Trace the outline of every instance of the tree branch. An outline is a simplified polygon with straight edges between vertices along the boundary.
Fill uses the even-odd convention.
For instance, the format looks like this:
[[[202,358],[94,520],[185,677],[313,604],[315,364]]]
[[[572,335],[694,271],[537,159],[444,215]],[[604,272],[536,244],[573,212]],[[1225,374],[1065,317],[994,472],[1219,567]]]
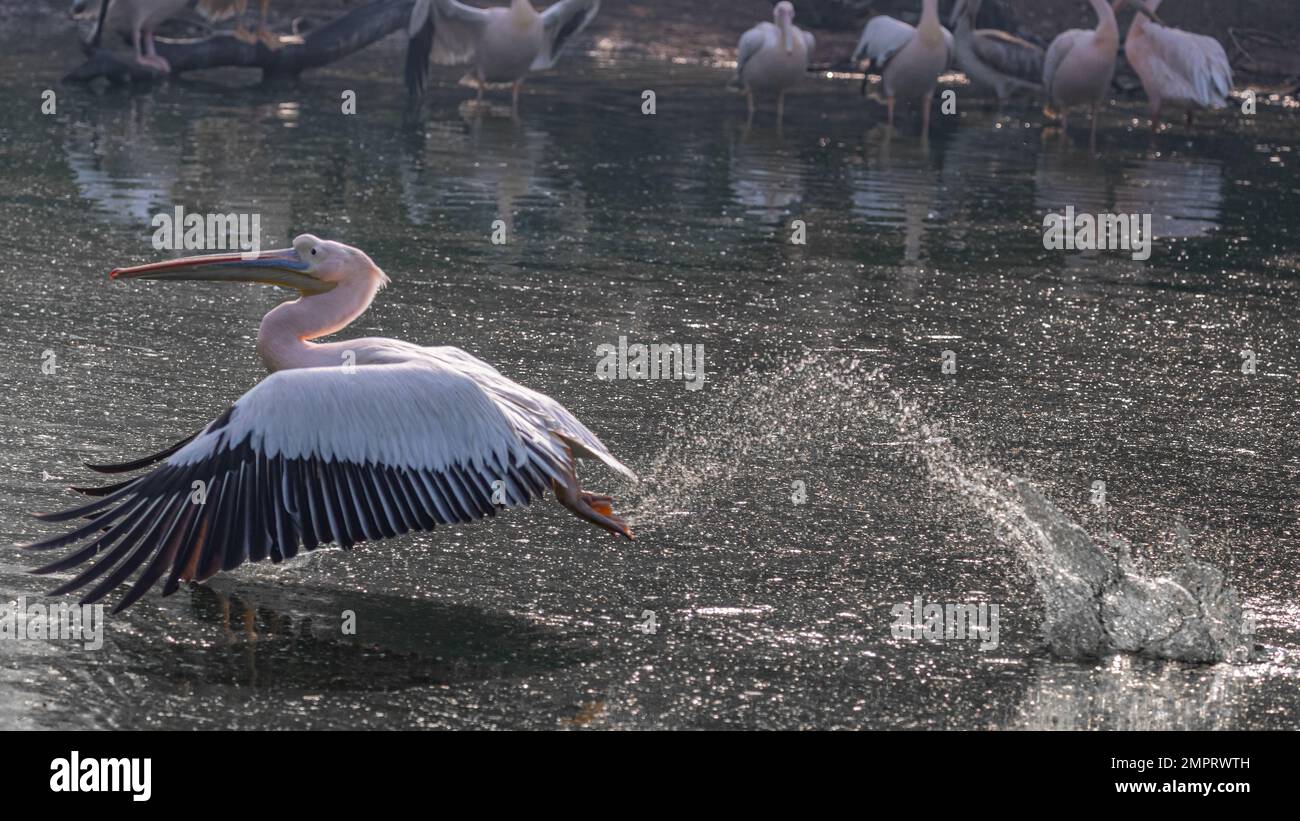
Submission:
[[[295,40],[285,42],[281,48],[273,50],[260,43],[245,43],[229,34],[222,34],[199,40],[176,41],[156,40],[157,53],[169,62],[173,75],[189,71],[221,67],[246,67],[261,68],[264,79],[280,76],[295,76],[304,71],[336,61],[406,27],[414,4],[414,0],[378,0],[341,16]],[[88,82],[102,76],[114,83],[151,80],[165,76],[158,70],[138,64],[133,57],[94,47],[86,62],[65,76],[64,82]]]

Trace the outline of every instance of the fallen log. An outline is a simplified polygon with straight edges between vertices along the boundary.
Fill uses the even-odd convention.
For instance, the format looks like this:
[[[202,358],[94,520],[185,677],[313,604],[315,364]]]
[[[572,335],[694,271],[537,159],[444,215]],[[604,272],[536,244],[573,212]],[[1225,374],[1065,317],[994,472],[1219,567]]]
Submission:
[[[259,42],[247,43],[225,33],[197,40],[156,40],[157,53],[170,63],[172,75],[199,70],[224,67],[261,68],[263,79],[295,76],[306,70],[329,64],[366,47],[392,33],[406,28],[415,0],[380,0],[353,10],[301,36],[281,39],[282,48],[272,50]],[[97,46],[90,46],[88,60],[64,77],[64,82],[88,82],[101,78],[117,83],[155,80],[167,76],[158,69],[138,64],[129,54],[116,53]]]

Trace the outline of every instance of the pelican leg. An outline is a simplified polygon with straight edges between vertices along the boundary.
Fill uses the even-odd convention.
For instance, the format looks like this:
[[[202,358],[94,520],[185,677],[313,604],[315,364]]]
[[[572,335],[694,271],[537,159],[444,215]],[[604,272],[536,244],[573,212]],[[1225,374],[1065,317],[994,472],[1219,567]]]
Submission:
[[[784,95],[785,93],[784,88],[778,92],[777,111],[777,119],[778,125],[782,122],[783,118]]]
[[[922,121],[921,136],[928,139],[930,121],[931,107],[933,92],[926,92],[922,99]]]
[[[166,59],[157,54],[155,44],[153,32],[151,29],[142,29],[142,35],[146,51],[146,55],[140,62],[151,66],[165,73],[170,73],[170,65]]]
[[[581,489],[575,474],[570,470],[565,477],[564,484],[553,480],[552,485],[558,501],[575,515],[612,533],[615,537],[622,536],[630,540],[634,538],[626,522],[613,513],[612,498],[606,495],[590,493]]]
[[[1091,120],[1089,146],[1089,151],[1095,151],[1096,147],[1096,138],[1098,119],[1099,114],[1097,104],[1093,103],[1090,109]]]
[[[512,89],[512,113],[517,114],[520,91],[524,80],[521,78],[514,82]]]
[[[269,0],[259,0],[259,23],[257,33],[257,39],[270,50],[278,50],[281,46],[279,37],[270,31],[267,26]]]
[[[895,99],[892,95],[887,98],[887,124],[890,129],[892,129],[894,124],[894,119]]]
[[[237,24],[233,36],[240,41],[251,44],[256,43],[258,39],[257,35],[246,27],[243,19],[243,15],[247,7],[247,0],[240,0],[234,5],[234,10],[237,17]]]
[[[750,119],[753,117],[755,110],[754,98],[752,88],[746,87],[747,110],[747,114]]]

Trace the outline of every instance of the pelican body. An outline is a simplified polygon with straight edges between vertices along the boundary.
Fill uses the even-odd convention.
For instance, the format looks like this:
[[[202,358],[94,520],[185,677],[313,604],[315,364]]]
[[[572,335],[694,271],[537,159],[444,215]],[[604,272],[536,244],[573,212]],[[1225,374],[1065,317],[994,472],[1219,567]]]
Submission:
[[[982,0],[957,0],[952,13],[951,23],[955,44],[955,58],[958,65],[973,82],[993,89],[1001,106],[1005,105],[1016,91],[1036,92],[1041,89],[1044,50],[1036,45],[1006,32],[994,29],[975,29],[975,22]]]
[[[423,94],[429,60],[443,64],[471,63],[471,78],[477,87],[480,103],[487,84],[512,84],[512,105],[516,107],[523,79],[530,71],[551,68],[564,48],[595,16],[599,8],[599,0],[561,0],[540,13],[526,0],[512,0],[509,6],[480,9],[452,0],[416,0],[408,30],[409,41],[406,62],[406,82],[413,95]]]
[[[633,538],[625,522],[613,513],[610,497],[583,491],[576,477],[577,457],[594,457],[628,478],[635,478],[576,417],[551,398],[514,383],[487,364],[454,347],[424,347],[394,339],[366,338],[324,343],[311,340],[342,330],[364,311],[389,278],[359,249],[306,234],[295,238],[293,247],[249,256],[237,254],[193,257],[114,270],[110,277],[260,282],[298,291],[301,296],[270,311],[261,323],[256,347],[271,374],[200,431],[160,453],[122,464],[90,466],[102,472],[120,473],[157,465],[146,473],[109,487],[77,489],[99,498],[78,508],[37,517],[56,522],[79,520],[70,531],[26,546],[38,550],[81,544],[77,550],[33,572],[52,573],[95,562],[52,592],[59,595],[95,583],[81,601],[94,603],[140,571],[114,613],[132,604],[165,575],[164,597],[186,580],[200,581],[249,561],[282,560],[332,542],[345,548],[443,524],[469,522],[541,497],[549,487],[574,514],[618,536]]]
[[[1089,0],[1098,18],[1098,25],[1094,30],[1072,29],[1061,33],[1052,41],[1045,55],[1043,67],[1043,88],[1048,106],[1060,114],[1063,128],[1068,127],[1068,111],[1073,108],[1087,106],[1091,113],[1090,143],[1095,144],[1098,110],[1107,100],[1114,73],[1119,41],[1118,23],[1111,7],[1105,0]],[[1144,15],[1148,11],[1134,0],[1118,0],[1139,9]]]
[[[883,94],[888,108],[888,123],[892,128],[896,98],[920,99],[922,106],[922,135],[928,134],[931,100],[940,75],[946,70],[952,59],[954,47],[953,35],[939,23],[938,0],[923,0],[921,17],[916,28],[894,18],[882,15],[872,18],[865,27],[852,57],[855,64],[865,57],[880,70]]]
[[[89,0],[74,0],[70,13],[75,16],[81,15],[94,6],[99,6],[100,18],[97,24],[96,39],[102,36],[102,32],[105,27],[113,31],[129,33],[133,46],[133,56],[138,64],[166,73],[170,73],[170,66],[166,60],[157,54],[154,39],[154,30],[163,22],[186,10],[194,0]]]
[[[1222,45],[1214,38],[1169,27],[1149,18],[1148,14],[1140,13],[1135,15],[1125,39],[1125,55],[1141,82],[1147,97],[1153,131],[1158,130],[1162,111],[1167,105],[1186,109],[1189,124],[1195,109],[1218,109],[1226,106],[1233,87],[1232,68]],[[1162,0],[1145,0],[1144,9],[1155,15]],[[1115,0],[1113,11],[1117,12],[1124,0]]]
[[[809,61],[815,46],[815,39],[812,34],[793,25],[794,7],[788,0],[783,0],[774,7],[774,23],[762,22],[745,32],[739,40],[735,83],[743,89],[747,97],[749,116],[754,114],[754,91],[777,94],[778,121],[782,119],[784,96],[787,89],[805,79]]]

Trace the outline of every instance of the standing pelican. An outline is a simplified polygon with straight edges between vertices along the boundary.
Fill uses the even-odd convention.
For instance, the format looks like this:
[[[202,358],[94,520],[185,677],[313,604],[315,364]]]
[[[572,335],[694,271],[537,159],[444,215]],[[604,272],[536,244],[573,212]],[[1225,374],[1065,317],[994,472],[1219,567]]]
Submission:
[[[183,12],[194,0],[74,0],[71,9],[72,16],[80,16],[98,2],[99,14],[94,40],[97,46],[105,27],[110,29],[129,33],[132,39],[134,58],[138,64],[166,73],[170,73],[170,65],[166,59],[157,54],[154,39],[154,31],[162,22]]]
[[[815,37],[810,33],[793,26],[794,6],[787,0],[780,0],[773,9],[774,23],[762,22],[745,32],[739,40],[735,84],[744,89],[747,98],[749,117],[754,114],[754,91],[777,91],[777,122],[783,118],[783,105],[786,89],[805,77],[809,60],[815,46]]]
[[[1062,32],[1052,41],[1045,55],[1043,67],[1043,88],[1048,106],[1060,113],[1063,129],[1068,126],[1068,112],[1073,107],[1088,105],[1091,115],[1090,145],[1095,145],[1098,109],[1106,100],[1114,73],[1119,40],[1117,21],[1110,5],[1104,0],[1089,0],[1099,20],[1095,30],[1073,29]],[[1135,0],[1119,0],[1147,14],[1147,10]]]
[[[59,596],[101,578],[82,601],[95,602],[144,567],[113,612],[131,605],[167,573],[163,596],[175,591],[181,581],[205,579],[249,561],[279,561],[334,541],[346,549],[357,543],[494,515],[498,508],[524,505],[550,488],[572,513],[619,536],[633,538],[625,522],[613,513],[610,497],[583,491],[575,473],[577,457],[593,457],[628,477],[635,478],[580,421],[553,399],[514,383],[489,365],[454,347],[423,347],[394,339],[368,338],[322,343],[308,341],[341,330],[363,313],[389,278],[363,251],[305,233],[291,247],[246,258],[241,254],[200,256],[113,270],[109,277],[260,282],[298,291],[301,298],[275,307],[261,323],[256,347],[271,373],[201,431],[158,454],[122,464],[91,466],[103,472],[123,472],[161,463],[147,473],[112,486],[86,490],[95,502],[39,518],[60,522],[89,517],[70,531],[26,546],[37,550],[85,542],[74,552],[33,572],[50,573],[97,561],[51,593]]]
[[[1186,117],[1190,125],[1195,109],[1226,107],[1233,85],[1232,69],[1222,45],[1213,38],[1166,26],[1140,13],[1135,15],[1125,39],[1125,55],[1140,79],[1147,96],[1153,132],[1159,129],[1161,111],[1166,104],[1187,109]],[[1161,0],[1145,0],[1144,9],[1152,14],[1157,12]],[[1115,0],[1113,10],[1117,13],[1124,0]]]
[[[478,89],[477,101],[481,102],[486,83],[512,83],[512,107],[517,108],[519,90],[528,71],[552,68],[564,47],[596,16],[600,0],[561,0],[539,14],[528,0],[512,0],[510,6],[478,9],[453,0],[417,0],[410,19],[405,75],[408,88],[413,94],[422,94],[430,55],[434,61],[444,64],[473,63],[472,78]]]
[[[1041,47],[1001,30],[973,28],[983,0],[957,0],[950,21],[954,35],[956,61],[965,74],[975,83],[990,87],[995,91],[1000,106],[1006,105],[1013,93],[1019,90],[1036,91],[1041,88],[1044,52]]]
[[[884,15],[872,18],[865,27],[851,59],[855,64],[865,57],[880,70],[884,95],[888,110],[888,125],[893,126],[895,99],[899,97],[922,100],[922,135],[928,134],[931,100],[939,76],[950,64],[954,49],[953,35],[939,24],[938,0],[923,0],[921,17],[917,27]]]

